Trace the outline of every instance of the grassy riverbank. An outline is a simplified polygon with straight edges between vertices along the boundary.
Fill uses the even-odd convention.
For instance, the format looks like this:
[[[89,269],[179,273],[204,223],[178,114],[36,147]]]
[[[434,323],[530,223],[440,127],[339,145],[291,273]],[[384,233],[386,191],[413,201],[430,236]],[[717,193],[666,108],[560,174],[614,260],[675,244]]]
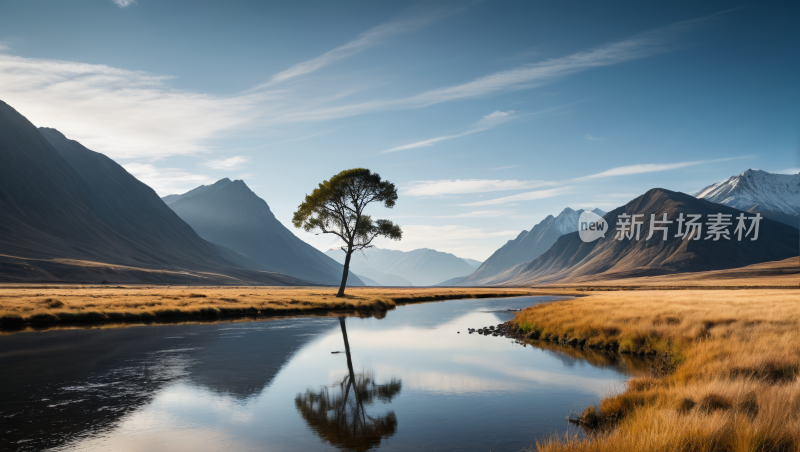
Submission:
[[[513,322],[531,337],[583,347],[616,350],[621,353],[650,354],[662,375],[631,380],[623,393],[610,395],[582,415],[584,425],[595,432],[590,439],[554,437],[536,444],[539,451],[736,451],[800,451],[800,290],[652,290],[595,292],[588,296],[551,304],[538,305],[522,311]]]
[[[136,323],[158,321],[206,320],[301,314],[356,313],[384,312],[401,304],[467,298],[481,298],[566,293],[571,291],[516,289],[383,288],[348,288],[346,298],[336,298],[337,288],[317,287],[271,287],[249,286],[234,287],[162,286],[2,286],[0,290],[0,328],[5,330],[29,327],[44,327],[70,324],[113,323]]]

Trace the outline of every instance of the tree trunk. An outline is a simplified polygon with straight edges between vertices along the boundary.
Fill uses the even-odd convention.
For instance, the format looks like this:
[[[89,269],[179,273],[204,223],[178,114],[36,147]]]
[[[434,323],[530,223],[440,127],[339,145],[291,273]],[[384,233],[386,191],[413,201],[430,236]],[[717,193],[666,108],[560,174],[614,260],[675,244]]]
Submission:
[[[341,316],[338,317],[340,324],[344,341],[345,349],[347,360],[348,369],[350,374],[351,380],[355,386],[355,376],[351,358],[350,348],[346,330],[345,321],[345,317]]]
[[[341,284],[339,290],[336,296],[339,297],[344,297],[347,279],[348,279],[349,267],[352,251],[352,246],[348,246],[348,252],[346,253],[346,257],[344,265],[344,269]]]
[[[344,341],[348,368],[350,379],[348,383],[348,390],[351,385],[352,386],[355,400],[355,416],[353,420],[354,431],[357,435],[363,433],[365,427],[366,421],[363,403],[357,382],[352,362],[350,348],[345,325],[345,317],[338,317],[340,324]],[[361,432],[359,432],[359,426],[361,429]]]

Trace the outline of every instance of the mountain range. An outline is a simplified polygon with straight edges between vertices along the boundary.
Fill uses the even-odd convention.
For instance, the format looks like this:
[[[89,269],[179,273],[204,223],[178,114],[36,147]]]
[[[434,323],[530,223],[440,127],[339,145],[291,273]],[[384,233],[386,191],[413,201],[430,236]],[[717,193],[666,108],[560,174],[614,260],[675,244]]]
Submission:
[[[623,206],[608,213],[603,217],[611,230],[594,242],[583,242],[577,231],[561,236],[549,250],[530,262],[519,264],[506,270],[483,282],[487,284],[521,285],[587,281],[635,276],[650,276],[670,273],[689,272],[735,268],[762,262],[781,260],[798,255],[799,240],[797,230],[785,224],[765,218],[760,221],[758,240],[752,241],[752,234],[739,242],[734,234],[735,220],[730,228],[731,240],[706,240],[708,215],[720,213],[737,217],[741,210],[696,198],[690,195],[658,188],[652,189]],[[614,228],[621,214],[641,214],[646,220],[639,240],[631,239],[616,240]],[[687,240],[675,236],[678,232],[677,216],[681,214],[700,214],[704,224],[700,240]],[[667,240],[663,240],[662,232],[657,231],[653,239],[644,240],[649,230],[649,218],[652,213],[660,220],[665,212],[672,223],[667,225]]]
[[[523,231],[514,239],[509,241],[490,256],[476,271],[460,281],[453,280],[447,281],[447,285],[483,285],[492,280],[495,275],[519,264],[531,261],[547,251],[562,235],[578,230],[578,220],[583,210],[574,210],[566,207],[557,217],[549,215],[529,231]],[[593,212],[600,216],[606,214],[602,210],[594,208]]]
[[[201,186],[181,195],[168,195],[161,199],[202,238],[208,241],[234,250],[259,262],[264,270],[281,273],[319,284],[338,285],[342,280],[343,265],[300,239],[275,218],[267,203],[250,190],[243,181],[224,178],[213,184]],[[351,273],[348,279],[348,286],[363,286],[363,282]]]
[[[337,285],[342,277],[344,254],[339,250],[319,251],[298,238],[275,218],[266,202],[251,191],[243,181],[226,179],[180,194],[161,197],[108,157],[90,150],[53,129],[37,128],[10,106],[0,101],[0,248],[0,282],[85,282],[194,284]],[[667,240],[615,240],[612,232],[594,242],[583,242],[576,231],[580,211],[567,208],[557,216],[550,216],[508,242],[483,263],[426,248],[407,252],[374,248],[353,255],[348,285],[422,286],[441,285],[545,284],[597,280],[605,278],[728,269],[798,256],[798,228],[800,221],[800,175],[771,174],[760,170],[748,170],[691,195],[655,188],[609,213],[596,210],[613,230],[621,214],[666,215],[670,221]],[[763,214],[758,240],[683,240],[676,236],[678,214],[702,214],[705,222],[710,214],[723,213],[735,217],[742,212]]]
[[[38,129],[9,105],[0,101],[0,215],[0,281],[13,282],[45,281],[50,282],[167,282],[174,283],[298,285],[306,282],[285,275],[248,268],[260,264],[246,256],[202,239],[164,203],[152,189],[139,181],[107,156],[89,150],[53,129]]]
[[[800,173],[791,175],[769,173],[761,170],[748,169],[740,174],[718,183],[707,186],[693,195],[698,198],[725,205],[741,210],[753,213],[757,212],[768,218],[785,223],[796,228],[800,228]]]
[[[407,252],[377,248],[372,248],[352,254],[350,267],[355,274],[364,276],[377,282],[381,285],[396,286],[428,286],[435,285],[452,278],[463,277],[472,273],[476,268],[464,260],[452,254],[425,248]],[[325,253],[340,262],[344,262],[344,253],[339,249],[331,249]]]

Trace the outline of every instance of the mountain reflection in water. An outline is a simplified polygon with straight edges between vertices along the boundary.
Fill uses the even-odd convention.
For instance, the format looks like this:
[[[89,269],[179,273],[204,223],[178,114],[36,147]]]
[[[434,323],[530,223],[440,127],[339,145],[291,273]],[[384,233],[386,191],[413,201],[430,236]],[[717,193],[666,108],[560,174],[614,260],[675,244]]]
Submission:
[[[378,414],[373,416],[366,413],[365,406],[370,406],[377,400],[387,404],[400,393],[403,384],[393,377],[388,383],[376,384],[372,373],[367,371],[355,373],[353,368],[349,343],[346,332],[345,317],[339,317],[347,358],[348,374],[337,384],[325,387],[318,391],[307,390],[304,394],[298,394],[295,399],[295,404],[305,421],[320,438],[337,447],[358,451],[365,451],[377,447],[383,437],[388,437],[394,434],[397,428],[397,418],[392,410],[382,416]]]
[[[521,450],[550,433],[580,432],[565,421],[568,412],[581,410],[640,370],[639,362],[617,356],[537,344],[524,346],[507,338],[467,335],[467,327],[493,326],[514,316],[502,310],[553,301],[554,297],[522,297],[518,298],[458,300],[403,306],[381,318],[346,318],[346,328],[335,318],[304,318],[235,323],[149,326],[120,329],[70,330],[0,336],[0,450],[27,451],[235,451],[426,450]],[[350,354],[331,354],[341,350],[345,332],[354,346]]]

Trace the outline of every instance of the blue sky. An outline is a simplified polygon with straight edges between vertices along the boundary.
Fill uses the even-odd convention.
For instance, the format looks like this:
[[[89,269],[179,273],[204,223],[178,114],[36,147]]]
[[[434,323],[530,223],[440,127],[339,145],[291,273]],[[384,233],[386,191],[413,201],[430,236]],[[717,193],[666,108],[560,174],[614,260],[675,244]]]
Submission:
[[[568,206],[612,209],[656,186],[689,193],[753,167],[775,172],[798,172],[800,33],[794,23],[800,9],[785,2],[349,2],[274,2],[137,0],[51,1],[4,0],[0,6],[0,97],[39,126],[54,127],[92,149],[109,155],[161,194],[181,193],[224,177],[244,180],[288,227],[294,209],[317,183],[346,168],[367,167],[400,186],[400,200],[391,212],[375,206],[373,216],[392,219],[405,228],[404,241],[378,244],[395,249],[433,248],[481,260],[521,231]],[[337,245],[331,237],[294,232],[322,250]]]

